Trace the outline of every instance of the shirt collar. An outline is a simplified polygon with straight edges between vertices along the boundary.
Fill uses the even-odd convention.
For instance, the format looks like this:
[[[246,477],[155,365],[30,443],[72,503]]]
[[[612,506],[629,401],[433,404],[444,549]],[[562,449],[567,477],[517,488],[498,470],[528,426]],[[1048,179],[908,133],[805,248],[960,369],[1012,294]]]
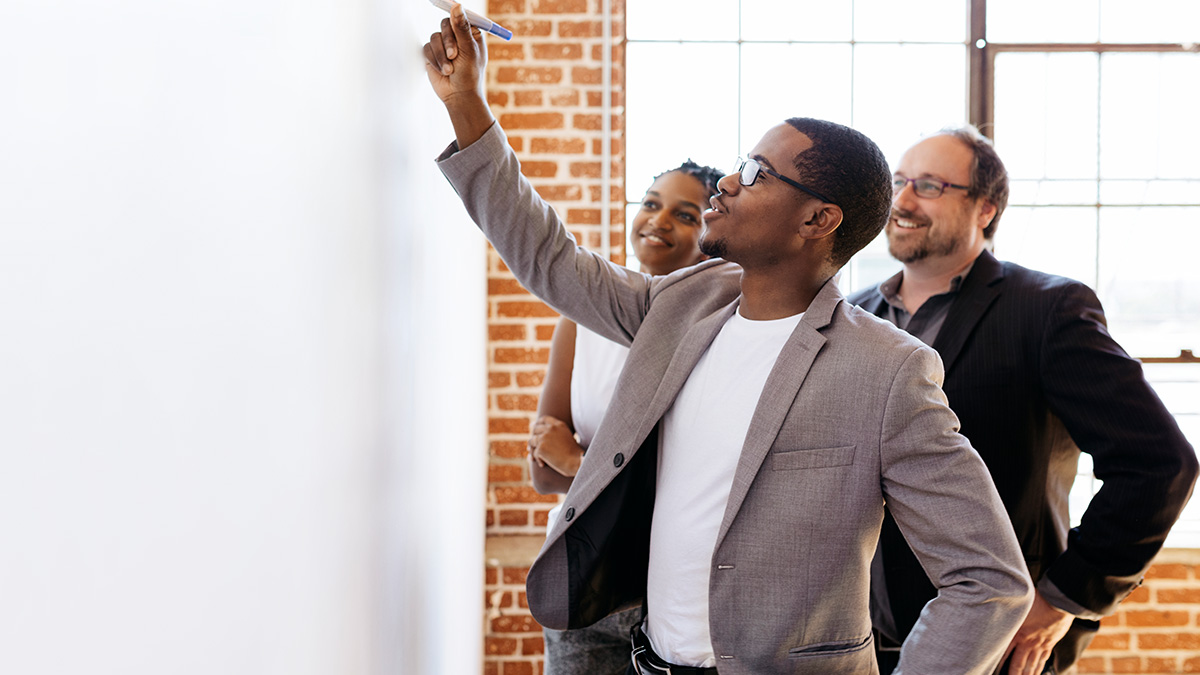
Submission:
[[[899,290],[903,277],[903,269],[881,283],[878,288],[880,293],[888,304],[904,311],[904,304],[899,294]],[[949,290],[939,295],[950,295],[958,292],[966,278],[970,273],[978,259],[977,258],[961,272],[950,280]]]

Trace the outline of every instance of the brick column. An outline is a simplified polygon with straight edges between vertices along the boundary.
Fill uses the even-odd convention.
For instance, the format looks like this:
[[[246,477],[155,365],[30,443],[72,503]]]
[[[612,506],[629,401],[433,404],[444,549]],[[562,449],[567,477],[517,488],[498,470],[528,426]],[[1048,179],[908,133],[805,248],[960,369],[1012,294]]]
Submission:
[[[613,0],[611,189],[602,195],[601,162],[603,24],[601,0],[490,0],[485,13],[515,33],[511,43],[489,38],[488,99],[522,164],[523,172],[543,198],[550,202],[579,242],[596,251],[608,235],[614,262],[624,262],[624,204],[623,83],[624,1]],[[537,494],[530,485],[526,459],[526,441],[535,416],[557,314],[526,292],[516,281],[493,250],[488,253],[489,394],[489,478],[486,516],[489,560],[485,570],[485,675],[531,675],[542,672],[542,629],[530,618],[524,599],[524,576],[544,537],[548,511],[559,499]],[[610,231],[603,232],[601,215],[604,208],[610,209]]]

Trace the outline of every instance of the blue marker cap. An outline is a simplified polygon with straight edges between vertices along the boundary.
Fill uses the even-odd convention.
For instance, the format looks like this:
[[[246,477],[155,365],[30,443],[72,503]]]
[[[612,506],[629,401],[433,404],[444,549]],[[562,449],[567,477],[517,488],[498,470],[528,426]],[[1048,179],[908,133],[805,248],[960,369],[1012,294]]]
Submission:
[[[505,40],[511,40],[513,33],[509,30],[493,22],[491,28],[489,28],[487,32]]]

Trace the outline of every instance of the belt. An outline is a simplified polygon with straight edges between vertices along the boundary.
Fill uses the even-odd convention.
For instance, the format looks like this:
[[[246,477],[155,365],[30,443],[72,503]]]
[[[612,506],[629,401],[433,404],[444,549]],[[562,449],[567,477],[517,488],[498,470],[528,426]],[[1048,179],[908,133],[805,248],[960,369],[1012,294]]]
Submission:
[[[681,666],[668,663],[659,657],[653,650],[640,625],[635,625],[631,631],[631,642],[632,648],[631,657],[633,668],[638,675],[719,675],[715,667],[701,667]]]

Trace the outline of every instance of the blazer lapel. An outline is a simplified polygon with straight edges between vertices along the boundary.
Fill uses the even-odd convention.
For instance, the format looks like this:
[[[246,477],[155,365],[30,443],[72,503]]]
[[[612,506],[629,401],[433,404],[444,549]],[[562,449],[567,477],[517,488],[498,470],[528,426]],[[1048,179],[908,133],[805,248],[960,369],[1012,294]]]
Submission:
[[[932,345],[942,358],[945,372],[949,373],[968,338],[1001,291],[1000,283],[1004,277],[1003,267],[990,252],[985,250],[981,253],[958,292],[958,296],[951,306],[945,321]]]
[[[834,311],[843,298],[835,283],[827,282],[810,305],[804,316],[783,347],[767,379],[752,418],[741,453],[716,543],[719,547],[732,524],[760,468],[775,440],[786,416],[791,409],[818,353],[827,339],[819,332],[831,322]]]
[[[673,403],[696,364],[739,305],[740,295],[739,298],[695,324],[687,332],[674,353],[658,387],[648,406],[639,431],[639,437],[649,433],[650,428],[660,420]]]
[[[605,452],[600,448],[606,448],[612,453],[619,451],[627,453],[627,458],[632,458],[639,448],[642,440],[647,438],[653,429],[673,403],[694,367],[739,304],[740,297],[736,300],[693,325],[678,345],[655,391],[648,404],[620,402],[615,397],[612,405],[629,405],[644,406],[640,420],[636,424],[632,432],[622,432],[622,438],[636,439],[636,443],[617,447],[606,444],[613,430],[602,424],[595,437],[589,454]],[[567,501],[576,504],[590,504],[596,497],[615,477],[611,472],[582,472],[568,490]],[[561,518],[550,534],[549,539],[555,538],[565,527]]]

